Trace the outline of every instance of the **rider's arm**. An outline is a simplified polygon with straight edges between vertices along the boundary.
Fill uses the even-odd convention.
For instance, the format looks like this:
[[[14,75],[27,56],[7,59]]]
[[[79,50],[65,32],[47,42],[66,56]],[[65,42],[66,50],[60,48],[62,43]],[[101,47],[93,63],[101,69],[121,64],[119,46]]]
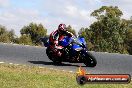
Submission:
[[[56,36],[56,31],[55,31],[51,33],[50,36],[49,41],[54,45],[56,45],[58,40]]]
[[[66,30],[66,35],[70,37],[73,37],[74,36],[71,32],[67,31]]]

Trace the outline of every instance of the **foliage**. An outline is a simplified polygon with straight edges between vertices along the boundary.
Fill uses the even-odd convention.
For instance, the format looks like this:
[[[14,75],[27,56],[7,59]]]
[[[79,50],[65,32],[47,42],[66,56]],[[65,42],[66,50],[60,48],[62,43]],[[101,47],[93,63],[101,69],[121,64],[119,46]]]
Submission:
[[[25,35],[23,34],[28,35],[30,36],[33,43],[34,44],[36,45],[40,43],[40,41],[38,41],[41,37],[46,36],[47,30],[48,29],[44,28],[42,24],[38,24],[38,25],[35,23],[31,23],[27,26],[24,26],[20,31],[21,35]]]
[[[24,35],[20,36],[20,37],[18,41],[19,41],[19,44],[30,45],[32,45],[32,41],[30,35]]]
[[[126,33],[126,38],[125,42],[127,45],[127,49],[130,54],[132,54],[132,19],[130,17],[130,20],[124,20],[127,24],[127,29],[128,29]]]
[[[88,39],[92,44],[94,46],[92,50],[97,51],[113,52],[122,53],[127,53],[126,45],[125,42],[127,27],[126,23],[121,19],[122,14],[123,14],[118,8],[118,7],[114,6],[116,7],[110,6],[102,6],[100,9],[96,10],[90,14],[92,15],[90,16],[93,16],[98,20],[92,24],[91,23],[89,30],[87,27],[85,30],[86,34],[85,32],[85,38],[89,38]]]
[[[120,18],[123,14],[121,10],[120,9],[119,10],[117,6],[113,7],[115,6],[102,6],[102,7],[96,10],[93,10],[95,11],[91,13],[91,16],[94,16],[97,20],[101,20],[105,17],[111,18],[115,17],[116,18]]]
[[[76,31],[70,26],[72,25],[68,25],[67,30],[75,35],[76,35]]]
[[[13,42],[14,42],[15,35],[14,30],[8,31],[7,30],[4,26],[0,25],[0,42],[8,43]]]

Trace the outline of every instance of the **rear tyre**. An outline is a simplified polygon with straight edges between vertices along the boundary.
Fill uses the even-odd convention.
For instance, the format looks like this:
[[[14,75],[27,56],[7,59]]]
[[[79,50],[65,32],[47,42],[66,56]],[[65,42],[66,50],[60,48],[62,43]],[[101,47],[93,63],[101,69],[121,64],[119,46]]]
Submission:
[[[53,61],[54,64],[61,64],[62,63],[61,58],[54,56],[53,51],[49,48],[47,48],[46,51],[46,53],[48,57],[51,61]]]
[[[95,67],[97,63],[97,62],[94,56],[88,52],[83,56],[84,58],[84,64],[88,67]]]

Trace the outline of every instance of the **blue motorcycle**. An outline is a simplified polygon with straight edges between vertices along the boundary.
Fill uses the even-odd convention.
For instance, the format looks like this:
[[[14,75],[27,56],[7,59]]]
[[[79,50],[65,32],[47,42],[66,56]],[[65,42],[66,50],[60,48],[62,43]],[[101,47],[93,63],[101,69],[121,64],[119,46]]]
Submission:
[[[56,51],[52,50],[52,48],[50,46],[50,41],[49,43],[48,38],[42,39],[44,40],[43,42],[45,47],[47,47],[46,52],[47,55],[49,59],[53,61],[54,63],[58,63],[58,64],[62,62],[66,62],[79,63],[83,63],[87,66],[89,67],[93,67],[96,66],[97,62],[94,56],[90,53],[89,53],[87,48],[86,45],[85,39],[82,37],[78,37],[77,39],[74,35],[74,37],[62,36],[62,38],[59,42],[59,46],[60,45],[63,47],[61,48]],[[58,53],[61,53],[61,56],[58,56]]]

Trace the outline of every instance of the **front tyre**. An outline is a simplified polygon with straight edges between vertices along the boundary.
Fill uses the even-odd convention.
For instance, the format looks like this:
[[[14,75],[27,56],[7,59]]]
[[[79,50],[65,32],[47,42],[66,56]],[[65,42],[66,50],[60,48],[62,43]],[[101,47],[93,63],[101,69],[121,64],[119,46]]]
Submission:
[[[88,52],[87,53],[86,52],[84,56],[83,54],[84,62],[84,64],[88,67],[95,67],[97,63],[97,62],[94,56]]]

